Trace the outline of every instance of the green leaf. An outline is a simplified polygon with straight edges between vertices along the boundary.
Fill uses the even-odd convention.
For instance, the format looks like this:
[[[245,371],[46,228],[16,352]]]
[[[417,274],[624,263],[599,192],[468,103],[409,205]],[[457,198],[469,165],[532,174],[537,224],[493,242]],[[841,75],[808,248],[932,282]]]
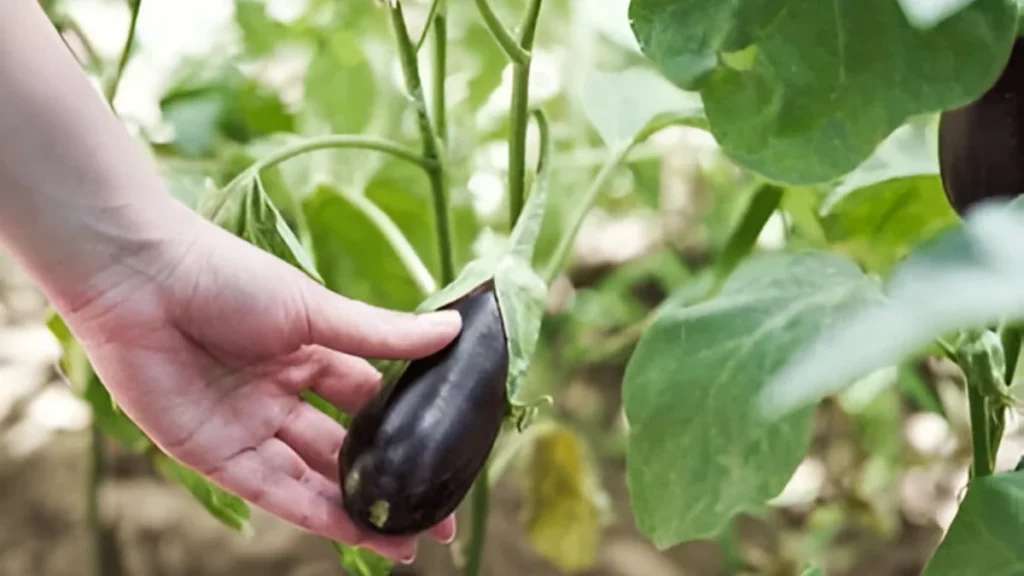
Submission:
[[[597,472],[584,439],[567,427],[555,425],[546,428],[533,439],[525,457],[521,476],[524,498],[523,520],[528,540],[537,553],[564,573],[578,573],[590,570],[597,561],[607,497],[601,489]]]
[[[194,471],[180,464],[162,453],[158,453],[153,456],[154,466],[164,477],[185,487],[200,504],[212,515],[228,527],[241,532],[248,532],[250,528],[250,510],[248,504],[243,500],[219,488]]]
[[[590,71],[584,81],[582,100],[583,110],[609,148],[618,149],[629,145],[651,120],[661,115],[670,113],[692,118],[695,125],[703,122],[703,107],[699,95],[682,91],[674,86],[658,73],[648,68],[635,67],[616,72]]]
[[[368,549],[348,546],[333,542],[331,542],[340,555],[342,566],[348,575],[353,576],[388,576],[391,572],[393,566],[392,562]]]
[[[243,39],[248,55],[257,57],[266,55],[273,51],[284,32],[284,28],[282,24],[272,19],[267,15],[265,2],[261,0],[235,0],[235,18],[242,32]]]
[[[339,28],[329,39],[323,40],[309,65],[305,81],[305,91],[308,105],[324,118],[334,133],[358,133],[364,130],[372,119],[377,91],[376,77],[357,36],[347,28]]]
[[[317,267],[323,275],[326,285],[337,293],[375,305],[399,310],[413,310],[435,286],[435,281],[393,222],[371,202],[364,197],[326,186],[321,186],[304,201],[303,207],[315,248]]]
[[[830,243],[870,271],[885,272],[905,257],[917,246],[959,222],[959,218],[948,204],[939,176],[911,176],[883,182],[847,194],[824,215],[822,224]]]
[[[1017,0],[978,0],[932,29],[915,29],[894,0],[741,0],[710,3],[704,0],[632,0],[629,12],[634,32],[644,54],[672,81],[686,90],[700,90],[711,131],[728,155],[742,165],[769,178],[794,184],[809,184],[830,181],[850,171],[870,155],[877,145],[911,116],[960,106],[981,95],[998,78],[1016,35]]]
[[[1014,472],[978,478],[972,481],[954,519],[942,541],[929,561],[922,576],[960,576],[965,574],[1010,575],[1020,574],[1024,568],[1024,547],[1020,546],[1019,538],[1024,529],[1024,515],[1020,514],[1024,506],[1024,472]]]
[[[242,238],[295,266],[319,282],[323,281],[312,258],[292,231],[263,188],[261,177],[252,178],[243,211],[244,224]]]
[[[663,306],[628,362],[623,385],[623,403],[629,423],[627,470],[632,506],[640,529],[661,549],[689,540],[715,537],[735,514],[760,506],[780,493],[807,452],[814,409],[806,408],[773,422],[758,414],[757,397],[768,375],[845,311],[878,297],[878,287],[853,264],[839,255],[811,252],[795,254],[768,253],[752,257],[738,267],[715,298],[695,304],[682,297],[678,304]]]
[[[263,186],[261,177],[257,175],[242,179],[230,184],[223,189],[218,189],[209,181],[199,204],[198,212],[222,228],[296,267],[318,282],[324,282],[311,257],[269,197]]]
[[[812,566],[806,569],[800,576],[825,576],[824,571],[820,567]]]
[[[986,326],[1003,321],[1015,321],[1024,316],[1024,259],[1017,247],[1024,244],[1024,204],[991,202],[980,206],[965,218],[963,224],[940,234],[912,253],[905,262],[895,268],[887,283],[885,300],[852,312],[814,342],[795,352],[792,358],[774,374],[763,395],[763,408],[770,413],[776,414],[817,400],[878,369],[897,364],[938,337],[960,329]]]
[[[212,155],[223,139],[244,143],[257,137],[279,132],[291,132],[294,128],[294,119],[277,94],[263,86],[255,79],[248,78],[235,66],[223,65],[197,76],[188,74],[189,66],[183,67],[181,83],[164,95],[159,104],[164,120],[174,128],[173,148],[186,157],[202,157]]]
[[[886,138],[865,161],[839,181],[825,200],[822,210],[827,213],[834,206],[852,192],[878,184],[914,176],[928,176],[939,175],[938,148],[938,115],[934,114],[917,118],[901,126]]]
[[[74,392],[88,403],[92,411],[94,420],[101,431],[116,440],[129,450],[140,451],[153,445],[144,433],[121,411],[92,367],[83,349],[60,316],[54,312],[47,321],[47,326],[61,345],[63,353],[59,366]]]
[[[436,277],[440,277],[440,262],[431,188],[425,172],[421,167],[400,159],[388,158],[368,183],[365,190],[366,197],[391,219],[403,233],[427,267]],[[458,190],[450,190],[450,211],[456,262],[464,262],[472,257],[472,243],[478,233],[479,225],[471,202],[464,199]]]
[[[507,387],[508,397],[513,405],[524,405],[529,403],[521,400],[518,396],[519,389],[529,367],[535,351],[546,306],[548,289],[546,283],[531,267],[528,261],[515,257],[505,257],[497,267],[494,278],[497,296],[508,338],[509,356],[509,371]]]

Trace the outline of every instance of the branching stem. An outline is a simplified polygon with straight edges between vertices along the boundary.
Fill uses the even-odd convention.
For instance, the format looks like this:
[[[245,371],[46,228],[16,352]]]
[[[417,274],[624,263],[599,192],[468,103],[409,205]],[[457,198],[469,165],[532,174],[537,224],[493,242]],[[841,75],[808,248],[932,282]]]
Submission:
[[[405,83],[414,105],[422,140],[423,152],[432,192],[441,265],[441,283],[446,286],[455,278],[455,270],[447,176],[442,144],[428,112],[423,91],[417,59],[416,49],[408,33],[400,1],[389,5],[391,21],[399,51]],[[436,26],[441,7],[439,6],[434,25]]]

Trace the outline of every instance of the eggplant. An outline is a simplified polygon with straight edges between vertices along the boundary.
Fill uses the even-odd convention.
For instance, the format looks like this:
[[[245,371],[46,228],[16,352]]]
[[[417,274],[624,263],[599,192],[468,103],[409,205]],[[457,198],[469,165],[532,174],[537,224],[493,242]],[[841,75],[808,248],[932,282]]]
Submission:
[[[997,81],[979,98],[960,108],[944,111],[940,116],[938,142],[941,180],[950,205],[962,217],[975,205],[989,199],[1012,199],[1024,192],[1024,66],[1024,41],[1018,37],[1013,45],[1009,59]]]
[[[486,462],[508,413],[506,386],[509,362],[506,336],[498,301],[490,282],[446,307],[458,310],[464,322],[460,334],[441,351],[411,362],[399,378],[385,386],[354,416],[338,458],[344,509],[357,524],[377,533],[396,535],[417,534],[439,523],[459,506]]]

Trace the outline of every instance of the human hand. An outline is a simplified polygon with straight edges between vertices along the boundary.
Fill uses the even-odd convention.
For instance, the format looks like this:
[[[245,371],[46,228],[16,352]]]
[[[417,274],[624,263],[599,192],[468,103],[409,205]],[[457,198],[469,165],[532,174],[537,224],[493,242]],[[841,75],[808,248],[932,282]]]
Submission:
[[[175,212],[180,232],[133,255],[129,265],[119,265],[95,277],[87,294],[65,295],[62,314],[88,354],[95,369],[121,407],[166,453],[233,493],[306,530],[345,543],[362,545],[400,562],[410,562],[416,554],[416,539],[376,536],[356,526],[342,510],[336,458],[346,434],[341,425],[300,399],[298,393],[308,387],[347,412],[356,413],[378,388],[380,375],[364,358],[415,358],[433,353],[454,338],[462,325],[456,312],[417,316],[381,310],[334,294],[279,259],[235,237],[189,211]],[[453,516],[429,531],[436,540],[449,541],[456,530]]]

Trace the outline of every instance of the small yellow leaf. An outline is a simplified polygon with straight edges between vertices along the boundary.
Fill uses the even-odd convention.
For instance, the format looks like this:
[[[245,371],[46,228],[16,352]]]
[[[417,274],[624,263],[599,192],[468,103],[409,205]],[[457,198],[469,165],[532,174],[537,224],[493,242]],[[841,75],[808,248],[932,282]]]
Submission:
[[[590,457],[583,439],[564,426],[551,426],[538,436],[525,458],[522,473],[525,494],[524,523],[528,539],[538,554],[565,572],[572,573],[588,570],[595,564],[604,520],[604,496],[599,487]]]

